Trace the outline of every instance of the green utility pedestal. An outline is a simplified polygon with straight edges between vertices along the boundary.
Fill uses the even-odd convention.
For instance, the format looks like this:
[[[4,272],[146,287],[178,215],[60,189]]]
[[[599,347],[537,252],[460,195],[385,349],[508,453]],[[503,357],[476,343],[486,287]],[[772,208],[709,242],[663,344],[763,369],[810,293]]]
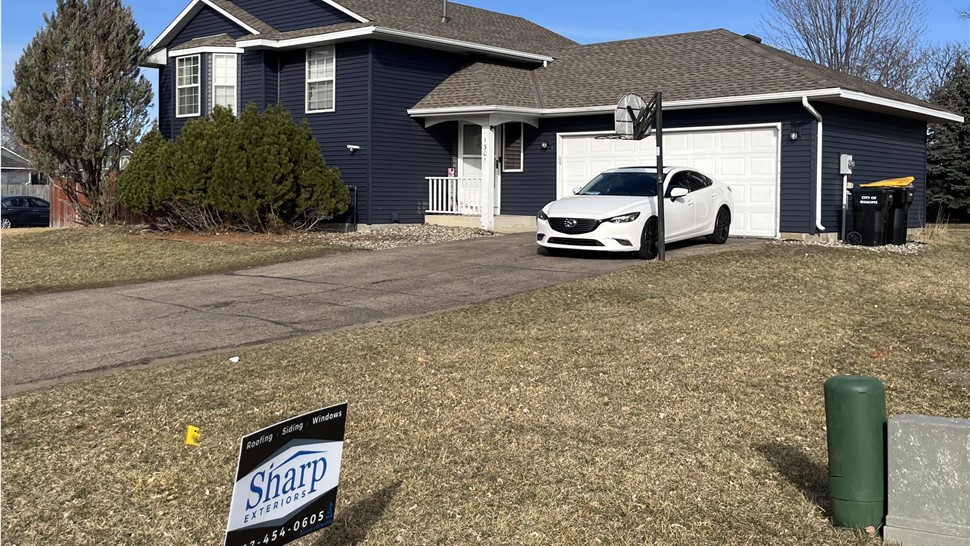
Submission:
[[[824,385],[829,463],[829,491],[834,525],[838,527],[861,529],[881,526],[885,514],[885,478],[886,474],[885,455],[887,417],[884,386],[877,379],[866,376],[835,376],[826,381]]]

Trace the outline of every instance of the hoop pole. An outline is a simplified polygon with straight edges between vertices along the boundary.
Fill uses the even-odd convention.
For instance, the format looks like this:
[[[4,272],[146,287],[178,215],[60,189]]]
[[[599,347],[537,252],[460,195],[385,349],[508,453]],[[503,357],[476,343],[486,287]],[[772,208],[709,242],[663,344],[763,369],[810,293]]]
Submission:
[[[656,104],[656,114],[655,118],[656,128],[657,158],[657,193],[658,233],[657,237],[658,249],[658,261],[665,261],[665,220],[664,205],[665,199],[664,195],[663,152],[662,107],[662,92],[658,91],[655,96]]]

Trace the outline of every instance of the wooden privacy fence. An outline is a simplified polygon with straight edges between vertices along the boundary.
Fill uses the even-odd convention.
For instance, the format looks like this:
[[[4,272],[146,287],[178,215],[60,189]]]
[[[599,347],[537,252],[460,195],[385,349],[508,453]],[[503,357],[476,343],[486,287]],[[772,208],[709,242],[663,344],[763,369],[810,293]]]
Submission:
[[[51,187],[50,185],[39,185],[33,184],[29,185],[25,184],[2,184],[2,196],[23,195],[37,197],[50,201]]]

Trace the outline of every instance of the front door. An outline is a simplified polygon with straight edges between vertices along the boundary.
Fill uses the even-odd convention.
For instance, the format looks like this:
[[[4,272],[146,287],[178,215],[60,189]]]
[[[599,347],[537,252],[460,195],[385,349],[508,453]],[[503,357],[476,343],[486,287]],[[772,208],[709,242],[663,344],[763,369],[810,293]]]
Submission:
[[[483,178],[483,170],[482,127],[475,124],[461,123],[459,140],[458,177],[465,179],[477,179],[479,189]],[[493,200],[495,214],[499,214],[500,194],[500,170],[496,168],[494,175]],[[468,199],[462,198],[463,205],[468,202],[479,203],[480,197],[478,190],[471,192],[464,192]],[[501,143],[500,131],[496,129],[496,140]],[[489,143],[494,147],[497,143]]]

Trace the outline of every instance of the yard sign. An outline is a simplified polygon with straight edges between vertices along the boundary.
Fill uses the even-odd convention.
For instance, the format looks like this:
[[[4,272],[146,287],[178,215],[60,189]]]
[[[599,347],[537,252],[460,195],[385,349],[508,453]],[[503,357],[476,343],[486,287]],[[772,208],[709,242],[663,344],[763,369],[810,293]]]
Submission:
[[[347,410],[347,402],[295,417],[268,427],[242,438],[225,540],[225,546],[283,545],[332,524],[340,470]]]

